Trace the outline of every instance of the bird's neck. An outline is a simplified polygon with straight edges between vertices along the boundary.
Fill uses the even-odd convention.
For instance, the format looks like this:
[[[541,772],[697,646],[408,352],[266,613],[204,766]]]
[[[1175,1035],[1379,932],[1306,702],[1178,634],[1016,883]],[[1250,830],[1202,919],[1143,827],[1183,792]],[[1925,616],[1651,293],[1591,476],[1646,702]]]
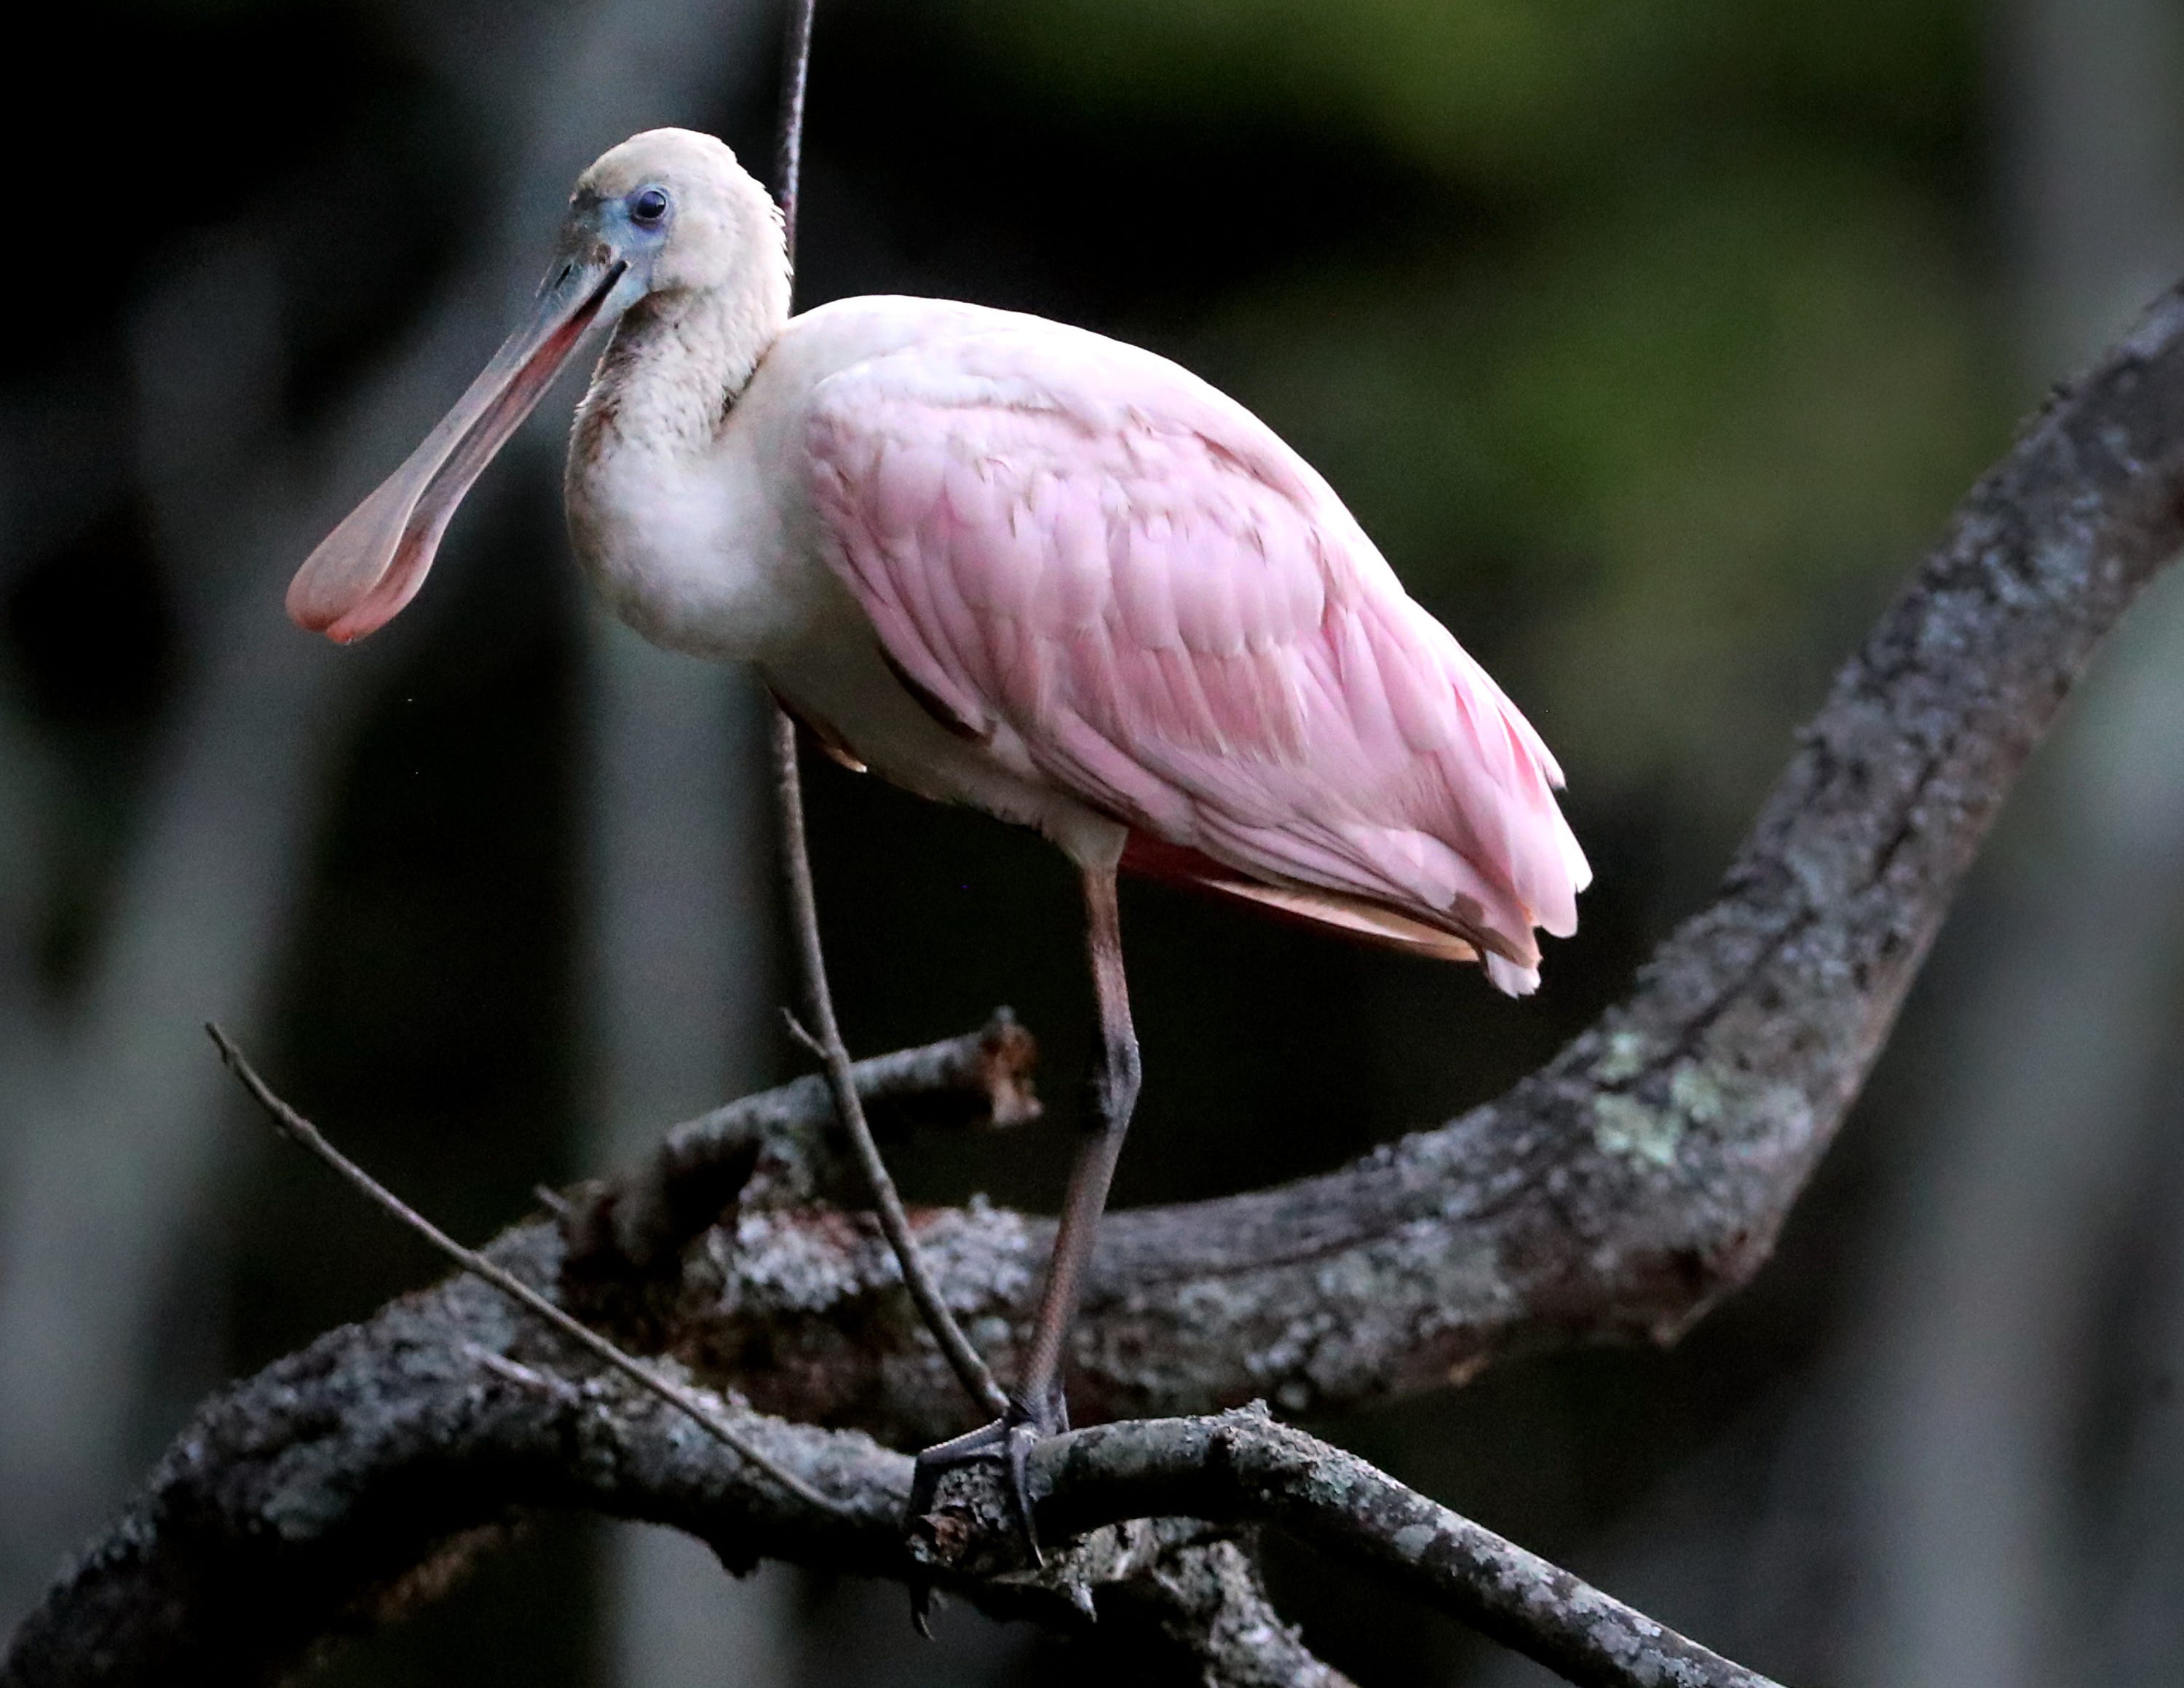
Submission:
[[[649,296],[631,308],[618,323],[578,413],[573,446],[580,456],[597,456],[622,445],[667,452],[698,451],[710,445],[766,349],[786,326],[786,289],[722,288]]]

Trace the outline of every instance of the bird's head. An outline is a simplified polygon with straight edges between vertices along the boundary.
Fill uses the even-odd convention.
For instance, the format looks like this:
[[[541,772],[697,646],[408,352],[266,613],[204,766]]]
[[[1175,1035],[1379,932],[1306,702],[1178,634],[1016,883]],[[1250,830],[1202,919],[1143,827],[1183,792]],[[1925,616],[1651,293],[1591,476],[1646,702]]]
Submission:
[[[554,258],[528,316],[420,446],[314,551],[292,580],[286,602],[292,620],[344,643],[376,630],[404,606],[421,584],[448,524],[465,494],[561,371],[600,327],[649,299],[664,307],[694,293],[730,290],[752,319],[777,325],[787,314],[788,279],[777,210],[763,188],[718,139],[688,130],[662,129],[639,133],[602,155],[578,180]]]
[[[644,131],[610,149],[582,174],[577,183],[564,232],[565,256],[588,255],[594,265],[627,265],[632,297],[716,291],[725,287],[760,292],[777,288],[785,305],[788,272],[782,252],[779,211],[767,193],[718,139],[696,131],[669,128]]]

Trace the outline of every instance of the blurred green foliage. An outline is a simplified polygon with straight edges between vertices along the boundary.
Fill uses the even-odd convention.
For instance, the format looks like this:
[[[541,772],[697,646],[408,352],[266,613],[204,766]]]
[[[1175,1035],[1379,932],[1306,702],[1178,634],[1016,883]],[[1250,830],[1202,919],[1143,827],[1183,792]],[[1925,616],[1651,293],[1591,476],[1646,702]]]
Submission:
[[[1817,126],[1887,131],[1925,146],[1960,117],[1975,73],[1975,8],[1954,0],[1753,5],[1744,0],[1359,0],[1337,6],[1318,0],[953,0],[952,8],[995,65],[1076,103],[1146,111],[1187,103],[1217,121],[1286,109],[1323,127],[1357,129],[1448,176],[1529,198],[1540,189],[1648,173],[1663,158],[1644,143],[1665,138],[1680,154],[1695,135],[1742,130],[1755,135]]]

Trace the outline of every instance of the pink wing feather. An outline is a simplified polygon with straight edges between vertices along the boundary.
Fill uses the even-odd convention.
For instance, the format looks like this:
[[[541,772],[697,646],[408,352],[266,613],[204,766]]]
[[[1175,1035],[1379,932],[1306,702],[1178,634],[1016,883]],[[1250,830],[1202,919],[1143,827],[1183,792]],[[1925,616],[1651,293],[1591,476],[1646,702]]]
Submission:
[[[923,342],[831,376],[815,390],[808,430],[815,503],[829,562],[866,609],[890,659],[943,710],[1011,763],[1128,824],[1134,836],[1129,862],[1385,941],[1470,959],[1475,948],[1504,990],[1531,989],[1540,958],[1533,928],[1568,936],[1589,870],[1554,797],[1560,770],[1531,726],[1446,629],[1412,601],[1330,488],[1261,422],[1198,378],[1153,355],[1051,324],[1029,323]]]

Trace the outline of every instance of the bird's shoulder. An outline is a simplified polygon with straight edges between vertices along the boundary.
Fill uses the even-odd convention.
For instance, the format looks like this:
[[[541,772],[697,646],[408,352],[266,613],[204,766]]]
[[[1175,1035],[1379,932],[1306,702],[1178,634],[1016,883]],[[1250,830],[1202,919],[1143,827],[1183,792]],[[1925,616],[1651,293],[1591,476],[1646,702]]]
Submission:
[[[1128,614],[1133,634],[1155,638],[1158,628],[1217,654],[1275,640],[1317,623],[1328,601],[1407,602],[1386,562],[1326,481],[1263,421],[1202,377],[1153,351],[1045,318],[933,299],[845,300],[820,325],[838,349],[865,345],[808,388],[802,454],[821,519],[855,558],[849,570],[871,588],[878,573],[905,567],[950,573],[984,608],[1002,609],[1034,579],[1072,579],[1118,613],[1156,597],[1176,600],[1179,629],[1164,614]]]
[[[943,300],[883,297],[841,301],[799,319],[828,342],[837,366],[811,385],[808,437],[818,458],[839,464],[900,444],[944,448],[957,457],[1049,458],[1048,469],[1143,483],[1184,470],[1211,484],[1240,474],[1266,484],[1314,520],[1347,518],[1331,491],[1311,467],[1256,415],[1202,377],[1159,353],[1084,328],[1030,315]]]
[[[805,426],[813,501],[839,569],[862,596],[939,606],[936,590],[973,618],[1006,620],[1040,636],[1086,638],[1098,623],[1122,644],[1219,657],[1290,644],[1318,626],[1330,594],[1343,599],[1386,567],[1329,489],[1258,419],[1199,377],[1156,354],[1057,322],[993,311],[939,318],[933,332],[846,366],[814,387]]]

